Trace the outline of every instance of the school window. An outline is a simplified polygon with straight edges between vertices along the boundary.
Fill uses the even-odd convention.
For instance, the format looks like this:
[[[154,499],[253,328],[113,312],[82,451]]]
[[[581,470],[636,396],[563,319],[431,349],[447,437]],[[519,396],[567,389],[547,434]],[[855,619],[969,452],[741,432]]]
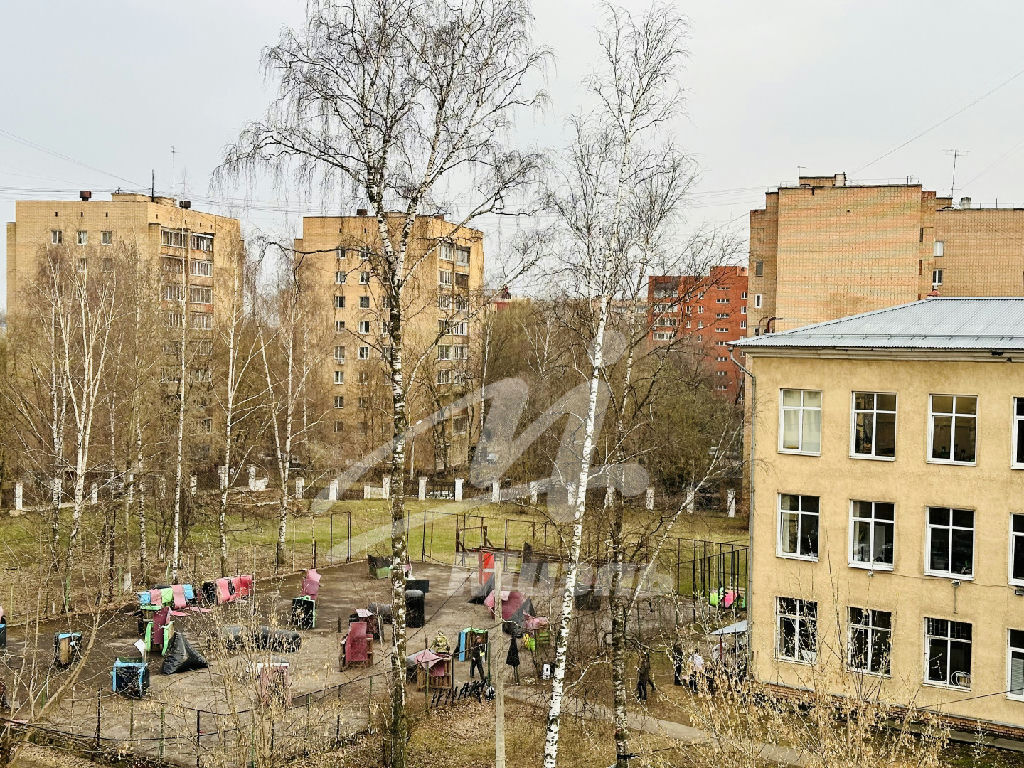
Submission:
[[[976,456],[977,418],[977,397],[965,395],[930,395],[929,461],[939,463],[974,464]]]
[[[212,288],[208,287],[191,286],[189,299],[191,303],[212,304]]]
[[[336,370],[334,373],[334,381],[335,385],[344,385],[344,371]]]
[[[764,265],[763,261],[756,261],[755,264],[755,277],[763,277],[764,269]]]
[[[779,452],[798,453],[812,455],[820,455],[821,441],[821,392],[812,390],[781,389]]]
[[[851,454],[857,458],[895,458],[896,405],[897,397],[895,393],[856,392],[852,393],[853,404],[852,417]]]
[[[340,395],[336,395],[334,398],[334,408],[339,409],[344,408],[344,396]]]
[[[77,244],[81,246],[87,245],[88,241],[88,235],[87,231],[81,230],[77,232]]]
[[[344,363],[345,359],[345,346],[334,346],[334,360],[340,363]]]
[[[335,333],[341,333],[345,331],[345,320],[335,320]]]
[[[933,255],[936,257],[940,257],[944,256],[944,241],[937,240],[934,242],[934,246]]]
[[[452,271],[448,270],[439,270],[439,285],[446,286],[451,286],[453,282]]]
[[[359,296],[359,308],[366,309],[370,308],[370,296]]]
[[[370,280],[370,271],[361,271],[359,280],[360,284],[364,285],[369,284]]]
[[[1014,397],[1013,402],[1012,449],[1011,466],[1014,468],[1024,468],[1024,397]]]
[[[1008,679],[1007,694],[1008,698],[1024,700],[1024,631],[1010,629],[1009,634],[1008,661]]]
[[[817,602],[785,597],[778,597],[776,603],[776,625],[777,629],[776,654],[778,659],[812,664],[816,659],[817,639]]]
[[[63,241],[62,230],[51,230],[51,243],[54,245],[60,245]]]
[[[1011,584],[1024,585],[1024,514],[1011,514],[1011,520],[1009,570],[1009,580]]]
[[[334,296],[334,308],[339,309],[345,308],[345,296],[339,295]]]
[[[369,352],[370,350],[369,346],[364,345],[358,348],[358,360],[368,360],[370,356]]]
[[[361,334],[366,334],[370,332],[370,320],[360,320],[358,323],[358,332]]]
[[[943,269],[934,269],[932,272],[932,287],[937,288],[941,286],[943,282]]]
[[[212,262],[205,260],[194,260],[190,262],[190,272],[193,276],[208,277],[212,277]]]
[[[819,497],[790,494],[779,494],[778,556],[783,557],[790,557],[803,559],[816,560],[818,555]]]
[[[762,294],[755,294],[754,299],[754,304],[755,308],[762,308]]]
[[[338,270],[340,271],[336,271],[335,278],[335,284],[346,284],[347,274],[345,271]]]
[[[966,689],[971,688],[971,659],[972,627],[970,623],[931,618],[925,618],[925,631],[926,669],[925,682],[940,685]]]
[[[849,624],[848,665],[850,670],[886,676],[890,675],[891,637],[891,624],[892,616],[890,612],[862,608],[850,607],[848,612]]]
[[[971,578],[973,574],[974,516],[973,510],[937,507],[929,507],[927,515],[927,549],[928,557],[926,573],[930,575]]]
[[[855,500],[851,502],[851,542],[850,565],[869,566],[873,569],[892,569],[894,561],[894,504],[890,502],[881,502]]]
[[[112,245],[112,231],[101,231],[101,245]]]

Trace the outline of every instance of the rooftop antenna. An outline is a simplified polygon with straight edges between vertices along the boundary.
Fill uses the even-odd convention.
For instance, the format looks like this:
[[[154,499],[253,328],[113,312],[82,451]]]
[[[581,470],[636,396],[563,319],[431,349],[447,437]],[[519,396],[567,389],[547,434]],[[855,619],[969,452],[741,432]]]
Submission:
[[[151,169],[151,202],[155,202],[155,169]]]
[[[170,150],[172,166],[172,170],[171,177],[173,186],[175,176],[176,164],[175,162],[177,153],[174,145],[171,145]]]
[[[955,177],[957,162],[960,157],[966,156],[969,152],[954,148],[945,150],[944,153],[952,156],[952,168],[950,199],[955,198]]]

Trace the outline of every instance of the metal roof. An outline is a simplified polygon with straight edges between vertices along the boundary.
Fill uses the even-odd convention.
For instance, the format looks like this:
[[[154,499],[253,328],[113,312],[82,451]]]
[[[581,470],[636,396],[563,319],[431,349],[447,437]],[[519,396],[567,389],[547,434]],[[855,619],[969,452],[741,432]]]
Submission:
[[[861,348],[894,349],[1024,350],[1024,297],[931,297],[923,300],[780,332],[740,340],[734,345],[751,352],[761,348]]]

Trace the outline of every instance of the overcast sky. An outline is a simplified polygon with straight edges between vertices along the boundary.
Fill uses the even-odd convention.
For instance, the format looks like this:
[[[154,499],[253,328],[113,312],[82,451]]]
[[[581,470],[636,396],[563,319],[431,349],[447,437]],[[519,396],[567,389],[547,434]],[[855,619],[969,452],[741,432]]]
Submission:
[[[1018,41],[1024,22],[1024,3],[1006,0],[975,3],[947,0],[829,2],[740,0],[679,3],[691,22],[690,57],[682,78],[687,90],[686,119],[676,126],[676,141],[698,159],[702,178],[690,202],[690,222],[732,222],[745,237],[747,209],[761,206],[766,188],[795,181],[799,166],[816,175],[844,171],[858,181],[919,179],[928,188],[949,193],[953,147],[966,153],[958,162],[956,195],[971,195],[976,204],[1024,205],[1024,55]],[[0,222],[14,219],[14,199],[76,199],[78,189],[90,189],[102,200],[115,188],[149,187],[150,170],[155,168],[158,192],[188,196],[198,208],[237,214],[247,227],[297,233],[300,216],[266,189],[258,192],[259,204],[244,209],[210,200],[209,175],[244,122],[261,115],[270,94],[259,70],[259,54],[283,26],[301,23],[303,0],[179,0],[173,3],[141,3],[136,0],[5,2],[0,20],[7,33],[0,51]],[[535,3],[537,38],[557,55],[547,86],[552,98],[548,113],[526,117],[520,126],[524,141],[553,149],[561,144],[566,116],[581,105],[578,84],[591,67],[599,8],[592,0],[549,0]],[[487,229],[487,250],[497,247],[514,224]],[[623,6],[640,12],[648,3],[624,0]],[[0,258],[5,258],[5,238],[0,238]]]

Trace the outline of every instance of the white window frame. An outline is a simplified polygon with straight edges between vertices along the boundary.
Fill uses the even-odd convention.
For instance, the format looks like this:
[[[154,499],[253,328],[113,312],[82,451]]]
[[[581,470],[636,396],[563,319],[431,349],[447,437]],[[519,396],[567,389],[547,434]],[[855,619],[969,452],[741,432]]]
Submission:
[[[213,266],[213,262],[209,260],[199,259],[192,259],[190,262],[190,274],[194,276],[205,277],[212,277]]]
[[[438,278],[438,282],[440,286],[451,286],[453,283],[453,272],[450,270],[439,270]]]
[[[792,559],[813,562],[818,562],[820,551],[821,525],[821,497],[808,494],[781,493],[777,494],[777,557],[784,559]],[[813,516],[817,520],[816,553],[813,555],[801,553],[804,516]],[[797,526],[797,552],[786,552],[783,548],[783,534],[784,528],[783,521],[785,515],[796,516]],[[798,500],[798,510],[783,510],[782,501],[783,496],[795,496]],[[803,509],[803,498],[816,498],[818,502],[818,512]]]
[[[877,440],[873,440],[872,450],[871,454],[856,453],[856,418],[858,413],[873,414],[872,421],[872,427],[873,435],[877,435],[877,422],[879,413],[894,414],[894,455],[895,453],[895,437],[898,433],[899,419],[898,411],[899,407],[899,399],[896,392],[880,392],[864,390],[851,390],[849,456],[854,459],[894,462],[896,457],[879,456],[875,454]],[[878,395],[891,395],[896,398],[896,404],[894,410],[882,409],[878,408]],[[873,396],[873,406],[871,410],[857,409],[856,400],[858,394]]]
[[[943,269],[939,268],[932,270],[932,288],[936,288],[940,287],[943,283]]]
[[[858,568],[875,571],[893,571],[895,558],[895,502],[871,501],[860,499],[851,499],[849,507],[848,554],[848,562],[850,567]],[[855,537],[855,529],[857,521],[869,525],[870,534],[869,541],[869,552],[874,552],[875,543],[876,525],[892,525],[892,540],[893,550],[891,563],[880,563],[873,560],[864,561],[855,559],[854,555]],[[877,504],[891,504],[893,508],[893,520],[879,519],[876,515],[876,508]],[[871,517],[858,516],[855,511],[857,502],[871,504]]]
[[[107,230],[105,231],[101,231],[101,245],[112,245],[112,231]]]
[[[817,601],[778,596],[775,599],[775,644],[774,655],[777,660],[800,664],[811,665],[815,663],[817,659],[818,634],[817,629]],[[781,622],[782,618],[789,618],[793,620],[795,627],[795,656],[786,656],[781,653]],[[814,605],[814,630],[813,634],[814,650],[803,651],[800,646],[801,630],[801,625],[811,620],[804,615],[810,613],[805,608],[807,604]],[[783,600],[794,600],[796,604],[796,613],[790,614],[781,612],[781,602]]]
[[[360,271],[360,275],[359,282],[362,285],[368,285],[370,281],[370,271]]]
[[[51,230],[51,245],[61,245],[63,242],[63,231],[59,229]]]
[[[933,248],[933,257],[944,257],[944,241],[940,240],[935,240]]]
[[[345,346],[341,345],[335,345],[334,350],[334,358],[335,362],[340,364],[344,364],[345,360]]]
[[[823,433],[823,426],[821,422],[823,415],[823,394],[821,390],[809,389],[779,388],[778,453],[814,456],[820,456]],[[815,451],[803,450],[803,439],[804,413],[809,410],[817,410],[819,414],[819,449]],[[798,411],[798,426],[799,448],[785,448],[783,443],[785,431],[784,425],[785,413],[793,410]],[[799,406],[784,406],[785,392],[800,392],[801,402]],[[817,407],[804,405],[805,397],[808,392],[818,394],[820,403]]]
[[[929,412],[928,437],[926,461],[933,464],[946,464],[962,466],[976,466],[979,444],[979,435],[978,412],[981,398],[977,395],[936,393],[929,395]],[[970,462],[955,460],[955,446],[956,424],[958,418],[970,418],[974,420],[975,431],[974,448],[974,460]],[[933,458],[933,445],[935,426],[935,418],[937,416],[951,416],[950,439],[950,459]],[[937,413],[934,409],[934,397],[953,397],[953,413],[941,412]],[[975,409],[974,414],[956,414],[956,403],[959,398],[970,398],[975,400]]]
[[[1024,412],[1018,414],[1018,401],[1020,401],[1021,407],[1020,411],[1024,411],[1024,397],[1013,397],[1011,400],[1011,421],[1012,425],[1011,434],[1011,458],[1010,465],[1012,469],[1024,469],[1024,462],[1017,462],[1017,446],[1021,431],[1024,427]]]
[[[359,308],[363,309],[367,309],[371,308],[370,305],[370,296],[359,296]]]
[[[346,330],[345,325],[346,321],[342,320],[335,320],[335,333],[342,333]]]
[[[345,295],[335,295],[334,300],[334,309],[345,309]]]
[[[189,302],[197,304],[213,304],[213,291],[212,287],[200,286],[189,286]]]
[[[1007,633],[1007,655],[1006,682],[1007,698],[1016,701],[1024,701],[1024,689],[1019,693],[1013,693],[1012,682],[1012,659],[1014,651],[1018,651],[1024,663],[1024,639],[1019,647],[1012,644],[1012,632],[1015,631],[1021,632],[1023,630],[1015,630],[1012,628],[1008,628]]]
[[[79,246],[83,246],[88,245],[88,230],[77,230],[77,239],[76,241]]]
[[[754,308],[762,308],[762,294],[757,293],[754,297]]]
[[[336,409],[344,409],[344,395],[335,395],[333,399],[334,403],[333,407]]]
[[[344,371],[339,370],[335,370],[334,375],[334,385],[344,385]]]
[[[456,258],[455,263],[462,266],[468,266],[470,262],[470,257],[471,249],[466,246],[456,246],[455,250]]]
[[[928,620],[939,621],[946,621],[949,625],[956,624],[965,624],[971,627],[971,640],[967,641],[971,648],[971,668],[973,669],[975,657],[973,646],[973,624],[969,622],[964,622],[925,616],[924,621],[924,641],[923,645],[924,667],[923,684],[927,686],[963,690],[970,690],[972,680],[968,679],[968,685],[958,685],[951,682],[939,681],[929,679],[929,638],[946,639],[946,666],[947,670],[946,679],[950,677],[949,672],[950,654],[949,650],[951,642],[966,642],[959,639],[953,639],[948,628],[946,635],[930,635],[928,629]],[[973,675],[970,669],[968,673],[969,678]]]
[[[370,334],[370,320],[358,320],[358,333],[363,334]]]
[[[1015,539],[1019,537],[1024,539],[1024,531],[1019,533],[1014,531],[1014,519],[1018,517],[1024,519],[1024,514],[1012,513],[1009,516],[1008,562],[1008,584],[1015,586],[1024,586],[1024,579],[1015,579],[1013,574],[1014,570],[1014,547]]]
[[[975,563],[977,551],[977,510],[964,507],[945,507],[930,505],[925,508],[926,537],[924,553],[924,575],[961,581],[973,581],[975,577]],[[948,557],[950,568],[952,564],[952,530],[971,530],[971,569],[969,573],[965,574],[956,573],[949,570],[944,571],[934,570],[930,567],[933,528],[949,531]],[[930,521],[930,513],[932,509],[949,509],[949,525],[933,525]],[[962,526],[958,526],[953,523],[953,511],[968,511],[972,513],[972,527],[968,529]]]
[[[335,284],[341,285],[346,283],[347,279],[347,272],[343,270],[337,270],[335,274]]]
[[[847,654],[846,663],[847,669],[853,672],[880,678],[891,678],[893,612],[866,608],[858,606],[848,606],[847,613]],[[876,634],[888,634],[889,657],[885,660],[887,671],[871,671],[871,665],[874,648],[874,638]],[[853,647],[853,634],[856,629],[863,630],[867,633],[867,643],[868,655],[865,661],[866,667],[855,667],[852,657]],[[874,625],[874,618],[877,613],[887,613],[889,617],[889,628]],[[849,613],[856,608],[867,615],[867,623],[854,623]]]
[[[370,356],[370,347],[367,345],[363,345],[358,347],[357,355],[359,360],[368,360]]]

